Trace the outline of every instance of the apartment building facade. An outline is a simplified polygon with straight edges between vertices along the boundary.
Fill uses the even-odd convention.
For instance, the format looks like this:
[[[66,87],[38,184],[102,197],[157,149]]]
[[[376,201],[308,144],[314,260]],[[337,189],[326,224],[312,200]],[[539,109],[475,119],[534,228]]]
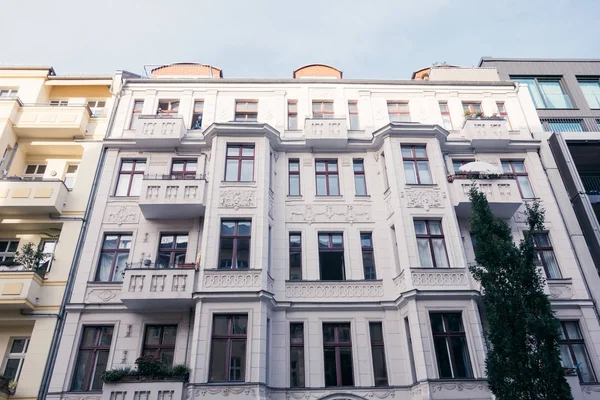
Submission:
[[[598,319],[538,153],[541,144],[531,134],[542,130],[529,93],[499,78],[494,68],[431,68],[423,80],[377,81],[342,79],[342,72],[326,65],[310,65],[294,71],[293,79],[277,80],[224,79],[220,69],[196,64],[176,64],[154,68],[151,77],[125,80],[105,142],[95,197],[70,299],[47,399],[249,399],[393,398],[408,399],[491,399],[484,373],[485,350],[479,288],[466,267],[475,260],[469,232],[470,207],[466,193],[472,182],[458,168],[476,159],[498,170],[493,179],[477,180],[496,214],[508,221],[518,241],[526,228],[522,204],[538,197],[547,211],[547,231],[539,234],[540,269],[547,277],[546,290],[566,333],[561,341],[565,367],[581,363],[577,375],[568,378],[578,399],[597,397],[600,343]],[[188,379],[155,380],[118,379],[103,384],[102,371],[133,366],[140,356],[156,356],[169,366],[185,364],[191,368]]]
[[[14,67],[2,66],[0,73],[0,210],[0,398],[36,399],[39,391],[54,333],[60,316],[60,309],[80,238],[80,234],[96,169],[114,100],[113,76],[72,77],[56,75],[51,67]]]

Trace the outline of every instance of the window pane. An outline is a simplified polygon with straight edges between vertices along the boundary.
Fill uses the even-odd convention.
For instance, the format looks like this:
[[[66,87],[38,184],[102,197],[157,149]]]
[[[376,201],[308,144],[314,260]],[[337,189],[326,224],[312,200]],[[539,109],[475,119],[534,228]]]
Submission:
[[[427,234],[426,223],[425,221],[419,220],[415,220],[414,223],[415,233],[418,235],[423,234]]]
[[[288,105],[288,112],[297,112],[297,103],[293,102],[289,102]]]
[[[559,81],[547,81],[540,80],[538,83],[544,97],[546,104],[546,108],[570,108],[571,104],[569,99],[567,95],[563,92],[562,87]]]
[[[300,195],[300,182],[299,175],[290,175],[289,184],[290,185],[289,190],[289,195],[292,196],[296,196]]]
[[[225,180],[228,181],[237,181],[238,179],[238,160],[227,160],[226,163],[226,169]]]
[[[541,250],[540,255],[544,262],[545,266],[547,270],[549,280],[550,279],[556,279],[561,278],[561,274],[553,251],[551,250],[547,250],[542,252]]]
[[[161,336],[160,335],[160,326],[149,326],[146,329],[145,345],[159,345],[160,343]]]
[[[449,268],[446,251],[443,239],[432,239],[432,244],[436,263],[436,267],[441,268]]]
[[[99,263],[96,276],[96,281],[101,281],[105,282],[110,280],[110,276],[111,270],[115,256],[115,253],[103,253],[100,257]]]
[[[246,342],[245,338],[240,340],[232,340],[231,343],[230,369],[229,374],[229,381],[243,381],[244,379],[245,362],[246,348]]]
[[[183,249],[187,248],[188,238],[188,236],[187,235],[183,236],[177,236],[175,247],[179,249]]]
[[[362,234],[360,235],[361,241],[361,246],[363,247],[372,248],[372,239],[371,234],[367,234]]]
[[[124,277],[124,270],[125,270],[128,257],[128,253],[120,253],[122,254],[117,254],[117,260],[116,260],[113,274],[112,281],[122,281]]]
[[[359,128],[359,118],[358,114],[350,114],[349,121],[350,119],[350,129],[353,130],[358,130]]]
[[[365,196],[367,193],[366,188],[366,184],[364,175],[357,175],[355,177],[356,195],[361,196]]]
[[[254,155],[254,147],[243,147],[242,150],[242,156],[247,157],[255,156]]]
[[[295,160],[289,162],[289,171],[292,172],[298,172],[299,170],[299,161]]]
[[[173,248],[174,236],[169,236],[163,236],[161,237],[159,247],[162,248]]]
[[[569,349],[569,345],[564,344],[559,345],[561,359],[561,363],[564,368],[573,368],[574,366]]]
[[[412,149],[410,146],[401,146],[402,157],[405,158],[413,158]]]
[[[432,328],[432,332],[437,333],[441,333],[445,332],[443,321],[443,315],[439,313],[431,313],[430,316],[431,324]]]
[[[338,176],[336,175],[330,175],[328,176],[329,180],[329,195],[334,196],[340,195],[339,194],[339,187]]]
[[[463,332],[464,330],[462,320],[462,315],[459,313],[450,313],[448,314],[444,314],[446,318],[447,327],[446,331],[449,332]]]
[[[143,175],[141,174],[136,174],[132,176],[132,181],[129,195],[132,196],[139,196],[141,192],[141,188],[143,179]]]
[[[342,326],[338,326],[338,333],[339,341],[342,342],[349,342],[351,341],[350,332],[350,326],[348,325],[340,325]]]
[[[467,346],[466,339],[465,337],[455,337],[451,339],[451,343],[453,355],[455,365],[454,378],[470,378],[472,374],[471,373],[469,357]]]
[[[290,335],[292,342],[302,342],[303,340],[303,324],[301,323],[294,323],[290,324]]]
[[[600,85],[598,81],[590,81],[588,82],[582,81],[578,83],[590,108],[596,109],[600,107]]]
[[[534,198],[534,195],[530,185],[530,183],[527,176],[517,176],[517,180],[519,184],[522,194],[523,198]]]
[[[184,171],[184,163],[182,162],[174,162],[172,166],[172,171],[175,172],[180,172]]]
[[[416,157],[419,158],[427,158],[426,149],[427,148],[419,146],[414,148]]]
[[[238,235],[250,235],[251,233],[251,222],[249,221],[239,221],[238,224]]]
[[[452,372],[451,363],[449,355],[445,338],[438,338],[434,338],[434,344],[435,350],[438,366],[440,378],[453,378]]]
[[[526,171],[523,162],[512,162],[512,165],[514,169],[514,172],[519,173],[525,173]]]
[[[336,363],[335,348],[324,348],[324,359],[325,381],[325,386],[337,386],[337,372]]]
[[[316,183],[317,195],[327,195],[327,187],[326,176],[324,175],[317,175],[316,178]]]
[[[4,370],[3,377],[9,381],[18,379],[19,368],[20,362],[21,364],[21,359],[9,359],[6,361],[6,365]]]
[[[213,325],[213,335],[227,335],[228,333],[228,322],[229,318],[226,316],[215,315],[217,316],[214,316]]]
[[[333,325],[329,324],[324,324],[323,327],[323,339],[325,343],[334,342],[335,340],[335,329]]]
[[[373,342],[375,341],[379,342],[383,341],[382,327],[382,323],[370,323],[369,325],[371,341]]]
[[[227,156],[238,156],[240,153],[240,148],[237,146],[230,146],[228,147],[227,148]]]
[[[290,387],[303,387],[304,385],[305,368],[304,367],[304,349],[301,347],[292,347],[290,350]]]
[[[329,235],[325,234],[320,234],[318,235],[319,247],[329,247]]]
[[[126,171],[124,172],[133,171],[133,164],[135,164],[131,161],[123,161],[121,167],[121,171]]]
[[[233,235],[235,231],[235,222],[231,221],[222,221],[221,224],[221,234],[222,236],[227,235]]]
[[[177,332],[177,327],[175,326],[166,326],[165,328],[164,326],[164,331],[162,340],[162,344],[165,345],[175,345]]]
[[[223,339],[212,339],[211,352],[211,363],[209,377],[209,381],[227,381],[228,375],[226,371],[227,367],[227,340]]]
[[[370,251],[368,252],[363,252],[362,256],[364,272],[364,276],[365,280],[371,280],[376,279],[375,268],[373,257],[373,253]]]
[[[127,192],[128,190],[131,177],[132,176],[128,174],[124,174],[119,176],[117,187],[115,194],[115,196],[128,196]]]
[[[321,172],[325,171],[326,169],[325,165],[327,164],[323,161],[317,161],[316,164],[316,171]]]
[[[428,239],[417,239],[418,250],[419,254],[420,264],[421,267],[428,268],[433,267],[431,252]]]
[[[220,243],[220,257],[219,264],[218,268],[223,269],[231,269],[232,267],[234,238],[221,238]]]
[[[249,261],[250,243],[250,239],[239,239],[237,240],[236,263],[237,263],[236,268],[249,268]]]
[[[406,183],[409,184],[418,184],[417,180],[416,169],[415,163],[411,161],[405,161],[403,162],[405,175]]]
[[[246,334],[247,332],[247,316],[243,315],[238,315],[240,316],[233,316],[232,319],[232,333],[235,334]]]
[[[513,172],[511,166],[510,162],[503,162],[501,163],[502,167],[504,173],[511,173]]]
[[[341,234],[332,234],[331,237],[332,247],[343,247],[343,235]]]
[[[567,332],[569,339],[583,339],[580,332],[579,327],[577,322],[571,321],[566,321],[568,322],[563,322],[563,324]]]
[[[375,382],[375,386],[385,386],[388,384],[384,348],[382,347],[373,347],[372,350],[373,365]]]
[[[77,359],[74,370],[75,371],[71,387],[71,390],[76,391],[86,391],[89,389],[86,385],[86,377],[91,365],[92,361],[92,351],[86,350],[80,350]]]
[[[353,170],[356,172],[363,172],[364,170],[364,165],[363,160],[354,160],[353,163]]]
[[[301,235],[299,234],[291,234],[289,237],[290,247],[295,248],[300,248],[301,246]]]
[[[349,347],[339,348],[340,356],[342,383],[341,381],[342,386],[353,386],[353,376],[352,353],[352,349]]]
[[[141,172],[145,171],[145,167],[146,165],[144,161],[137,161],[135,164],[135,171],[137,172]]]
[[[11,346],[10,353],[25,353],[26,351],[26,347],[27,339],[14,339]]]
[[[429,223],[430,234],[433,235],[441,235],[442,233],[441,226],[441,222],[439,221],[434,220],[430,220]]]
[[[432,184],[432,181],[429,169],[428,162],[429,161],[418,161],[417,164],[419,174],[420,184]]]
[[[589,358],[584,344],[573,344],[572,346],[575,357],[577,363],[581,363],[579,367],[579,371],[581,378],[583,382],[594,382],[595,378]]]
[[[102,390],[103,383],[100,377],[105,370],[106,370],[109,353],[109,351],[98,351],[97,356],[94,372],[92,379],[91,390]]]
[[[244,182],[252,181],[253,179],[253,167],[254,161],[252,160],[242,160],[241,175],[241,181],[246,181]]]
[[[542,97],[537,87],[536,83],[534,79],[515,79],[515,81],[522,83],[527,85],[535,106],[537,108],[544,108],[544,103],[542,99]]]

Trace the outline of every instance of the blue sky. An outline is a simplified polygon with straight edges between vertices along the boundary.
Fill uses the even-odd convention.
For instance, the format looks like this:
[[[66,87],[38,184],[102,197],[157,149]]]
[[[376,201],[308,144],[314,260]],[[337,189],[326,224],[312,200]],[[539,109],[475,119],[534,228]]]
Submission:
[[[53,65],[59,74],[112,72],[119,68],[142,74],[144,64],[163,64],[175,62],[201,62],[222,68],[226,77],[290,77],[294,68],[311,63],[327,63],[343,70],[346,78],[408,79],[413,71],[437,62],[467,66],[476,65],[481,56],[509,57],[600,58],[600,0],[502,0],[498,1],[428,0],[320,0],[243,0],[143,0],[53,0],[3,0],[0,6],[2,10],[0,64]]]

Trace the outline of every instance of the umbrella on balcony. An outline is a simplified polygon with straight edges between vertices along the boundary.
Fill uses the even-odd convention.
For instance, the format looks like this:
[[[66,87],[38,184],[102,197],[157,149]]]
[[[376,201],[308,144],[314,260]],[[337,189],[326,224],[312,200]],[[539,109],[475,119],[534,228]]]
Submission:
[[[475,162],[470,162],[463,165],[459,168],[459,171],[467,173],[490,174],[500,174],[502,173],[497,166],[486,162],[480,161],[473,161]]]

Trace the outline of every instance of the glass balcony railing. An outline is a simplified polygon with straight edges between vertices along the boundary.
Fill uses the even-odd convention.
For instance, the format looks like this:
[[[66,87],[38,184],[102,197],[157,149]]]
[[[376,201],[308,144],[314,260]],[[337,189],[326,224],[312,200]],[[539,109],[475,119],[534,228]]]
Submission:
[[[600,195],[600,174],[596,175],[581,175],[580,177],[587,195],[593,195],[595,196]]]

